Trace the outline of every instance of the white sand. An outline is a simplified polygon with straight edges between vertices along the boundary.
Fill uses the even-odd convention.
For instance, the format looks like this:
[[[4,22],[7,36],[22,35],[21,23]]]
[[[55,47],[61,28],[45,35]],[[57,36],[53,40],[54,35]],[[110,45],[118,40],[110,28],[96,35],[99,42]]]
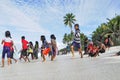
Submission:
[[[71,55],[68,55],[58,56],[56,60],[52,62],[51,62],[49,58],[47,58],[47,61],[43,63],[41,61],[41,59],[40,59],[36,61],[35,60],[30,62],[30,63],[19,62],[8,67],[7,64],[4,68],[0,68],[0,80],[120,80],[120,57],[118,56],[111,57],[113,56],[110,56],[116,53],[116,52],[120,50],[120,46],[116,47],[112,47],[110,50],[103,54],[100,54],[100,56],[96,58],[92,58],[85,56],[84,57],[82,60],[76,51],[75,58],[73,59],[72,60]]]

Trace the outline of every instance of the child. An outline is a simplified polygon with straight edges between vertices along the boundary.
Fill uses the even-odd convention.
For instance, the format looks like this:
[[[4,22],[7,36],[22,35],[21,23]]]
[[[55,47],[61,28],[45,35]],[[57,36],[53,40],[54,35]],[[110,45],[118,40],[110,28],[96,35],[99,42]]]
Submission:
[[[34,59],[33,50],[33,43],[31,42],[29,42],[28,51],[27,49],[28,55],[29,56],[31,54],[32,61]]]
[[[41,58],[43,56],[42,51],[43,53],[44,47],[41,47],[40,51],[41,49]]]
[[[53,54],[52,49],[52,45],[53,44],[49,43],[49,47],[51,50],[49,53],[48,57],[52,57],[52,52]]]
[[[84,55],[88,54],[87,53],[88,41],[87,37],[84,42]]]
[[[75,24],[74,28],[75,28],[74,40],[73,41],[71,48],[72,55],[74,58],[74,47],[77,47],[79,51],[79,53],[81,56],[82,59],[83,57],[82,51],[81,47],[82,49],[81,44],[80,35],[79,24]]]
[[[29,42],[26,40],[25,41],[25,36],[22,36],[21,39],[22,45],[21,58],[23,58],[25,61],[25,63],[27,59],[30,63],[29,57],[28,59],[27,51]]]
[[[12,41],[10,31],[6,31],[5,33],[5,37],[2,41],[3,46],[2,59],[2,67],[4,67],[4,62],[5,56],[7,53],[8,63],[8,67],[10,64],[10,57],[11,57],[10,53],[10,49],[13,44],[13,39]]]
[[[51,39],[52,51],[51,49],[52,53],[51,61],[53,61],[56,56],[57,48],[56,38],[54,34],[53,33],[50,37]]]
[[[98,43],[100,44],[99,51],[101,53],[105,53],[106,49],[106,47],[102,42]]]
[[[15,61],[16,64],[17,61],[14,57],[14,47],[16,51],[16,47],[12,45],[10,49],[11,49],[11,57],[9,57]],[[12,60],[10,62],[12,65]]]
[[[111,39],[109,34],[108,36],[105,40],[105,45],[107,49],[108,47],[108,51],[109,49],[113,44],[112,40]]]
[[[42,55],[43,61],[41,62],[45,62],[46,59],[45,56],[46,55],[50,52],[50,50],[48,42],[47,43],[46,39],[44,35],[41,36],[42,46]]]
[[[39,46],[39,45],[38,41],[35,42],[34,51],[34,56],[37,60],[38,58]]]
[[[88,45],[87,52],[89,57],[90,55],[91,57],[91,55],[93,48],[93,42],[91,40]]]
[[[89,52],[89,56],[94,57],[95,57],[100,54],[98,54],[99,52],[97,46],[95,44],[93,45],[88,49],[90,49]]]

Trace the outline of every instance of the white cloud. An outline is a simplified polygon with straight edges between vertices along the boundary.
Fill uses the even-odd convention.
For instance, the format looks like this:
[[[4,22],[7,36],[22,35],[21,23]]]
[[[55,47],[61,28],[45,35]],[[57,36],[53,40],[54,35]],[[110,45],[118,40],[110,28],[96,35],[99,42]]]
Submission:
[[[79,14],[78,12],[76,13],[78,18],[77,18],[79,23],[80,23],[81,26],[89,25],[91,22],[95,22],[95,21],[100,23],[104,22],[107,17],[109,17],[107,14],[110,9],[111,11],[111,6],[110,8],[111,2],[113,0],[95,0],[87,1],[89,0],[84,0],[82,3],[82,5],[80,5]],[[97,24],[99,23],[95,23],[93,25]]]
[[[18,30],[24,31],[35,32],[45,33],[49,34],[47,32],[49,31],[45,32],[47,31],[43,29],[42,26],[35,21],[33,20],[35,19],[29,18],[31,17],[27,15],[14,6],[9,3],[11,2],[1,0],[3,1],[0,6],[0,11],[3,13],[0,13],[0,25],[8,25],[16,27]]]

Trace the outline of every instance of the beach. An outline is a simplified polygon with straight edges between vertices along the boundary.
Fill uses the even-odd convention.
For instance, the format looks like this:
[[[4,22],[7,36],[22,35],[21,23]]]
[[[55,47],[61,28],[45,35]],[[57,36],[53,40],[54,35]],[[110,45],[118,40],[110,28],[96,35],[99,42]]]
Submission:
[[[50,58],[47,58],[46,62],[41,62],[41,58],[37,60],[34,60],[29,63],[25,63],[24,61],[19,61],[16,63],[11,64],[13,65],[7,66],[7,63],[4,68],[0,68],[0,80],[120,80],[120,75],[119,77],[120,71],[120,56],[111,56],[113,55],[120,50],[120,46],[116,46],[118,47],[113,47],[108,51],[105,52],[107,53],[99,54],[101,55],[95,58],[88,57],[85,55],[83,59],[81,59],[77,51],[75,54],[75,58],[73,58],[72,59],[71,54],[65,55],[61,55],[56,57],[55,61],[50,61]]]

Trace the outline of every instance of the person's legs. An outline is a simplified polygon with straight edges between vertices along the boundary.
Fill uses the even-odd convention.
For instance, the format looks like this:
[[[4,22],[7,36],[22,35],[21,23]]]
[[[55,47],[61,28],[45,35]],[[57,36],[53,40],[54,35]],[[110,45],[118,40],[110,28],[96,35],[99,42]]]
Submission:
[[[11,57],[10,61],[10,64],[12,64],[13,54],[15,52],[11,51],[10,56],[11,54],[10,59]]]
[[[23,51],[22,49],[21,54],[19,59],[21,60],[23,58],[26,63],[25,54],[24,49]]]
[[[27,50],[25,50],[25,63],[28,59],[28,62],[30,62],[29,57],[27,53]]]
[[[19,58],[20,61],[22,57],[22,51]]]
[[[43,49],[41,52],[41,57],[43,58],[42,62],[45,62],[46,60],[45,55],[43,53]]]
[[[83,49],[79,48],[79,53],[81,56],[82,59],[83,57],[82,50]]]
[[[36,59],[38,59],[38,51],[36,54]]]
[[[111,46],[111,44],[109,43],[107,44],[108,48],[107,46],[108,50],[109,50]]]
[[[30,62],[29,57],[29,53],[27,53],[27,49],[25,50],[24,51],[25,60],[24,58],[25,62],[28,60],[28,62]]]
[[[34,51],[33,55],[36,60],[37,58],[37,53],[38,52]]]
[[[0,67],[4,67],[4,58],[2,58],[2,66]]]
[[[15,62],[16,64],[17,61],[14,57],[14,50],[11,55],[11,60],[12,58]]]
[[[99,51],[97,51],[96,54],[96,56],[99,56]]]
[[[52,48],[52,54],[51,61],[53,61],[55,59],[56,55],[56,49]]]
[[[23,58],[25,61],[25,55],[24,50],[22,50],[20,56],[19,60],[21,60]]]
[[[27,49],[25,53],[26,53],[26,62],[28,60],[29,63],[30,61],[29,56],[27,54]]]
[[[32,61],[34,58],[34,56],[32,52],[31,55]]]
[[[87,53],[87,47],[84,47],[84,55],[88,54]]]
[[[21,50],[20,52],[20,56],[19,60],[22,60],[20,59],[24,58],[24,54],[25,56],[24,51],[25,50]]]
[[[10,60],[10,64],[12,64],[12,57]]]
[[[30,61],[28,57],[27,55],[26,57],[26,61],[27,59],[29,63]]]
[[[2,67],[4,67],[4,62],[5,54],[3,49],[2,58]]]
[[[13,59],[15,62],[16,64],[17,60],[18,59],[13,58]]]
[[[45,62],[46,60],[45,55],[42,55],[43,61],[41,62]]]
[[[4,62],[6,51],[6,47],[3,48],[2,57],[2,67],[4,67]]]
[[[8,63],[8,67],[11,63],[11,57],[10,59],[11,55],[10,48],[7,48],[7,53]]]
[[[56,51],[53,56],[53,60],[54,60],[56,56]]]
[[[79,53],[81,56],[82,59],[83,57],[81,45],[80,43],[76,43],[76,47],[78,48]]]
[[[51,57],[51,61],[53,61],[55,59],[56,55],[52,55]]]
[[[11,58],[8,58],[8,67],[11,63]]]
[[[51,61],[53,61],[54,53],[52,48],[51,54],[50,52],[51,57]]]
[[[41,50],[41,57],[43,56],[43,52],[42,54],[43,50]]]
[[[74,46],[72,45],[71,47],[72,57],[74,57]]]

